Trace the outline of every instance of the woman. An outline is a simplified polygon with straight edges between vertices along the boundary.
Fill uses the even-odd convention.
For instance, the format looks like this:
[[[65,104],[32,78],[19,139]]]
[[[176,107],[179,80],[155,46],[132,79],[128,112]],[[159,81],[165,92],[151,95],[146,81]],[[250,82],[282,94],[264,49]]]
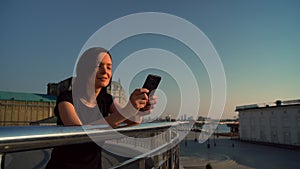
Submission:
[[[118,127],[121,123],[127,123],[127,125],[137,125],[142,121],[141,116],[152,112],[152,105],[156,103],[156,97],[148,98],[147,93],[149,92],[146,88],[136,89],[130,96],[129,101],[125,107],[122,107],[114,101],[111,95],[107,93],[106,88],[111,83],[112,73],[112,59],[110,53],[102,48],[97,47],[86,50],[79,60],[76,69],[76,77],[74,81],[72,91],[68,91],[64,92],[58,97],[56,106],[54,111],[58,118],[57,125],[74,126],[79,126],[89,124],[108,124],[114,128]],[[94,169],[101,169],[101,148],[95,143],[85,143],[81,144],[71,145],[54,148],[51,155],[51,158],[46,167],[46,169],[73,169],[77,168]],[[139,112],[140,108],[146,108],[147,112]],[[149,107],[147,103],[151,102]]]

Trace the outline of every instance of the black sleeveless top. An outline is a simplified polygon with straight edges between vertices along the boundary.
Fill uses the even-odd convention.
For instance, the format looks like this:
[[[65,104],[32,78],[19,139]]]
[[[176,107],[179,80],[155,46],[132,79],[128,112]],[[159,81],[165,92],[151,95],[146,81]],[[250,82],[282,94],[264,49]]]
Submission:
[[[96,143],[92,142],[90,143],[74,144],[72,145],[62,146],[54,148],[51,155],[51,158],[46,167],[46,169],[102,169],[101,156],[101,148]],[[93,117],[91,118],[80,118],[83,124],[87,124],[96,118],[100,118],[105,117],[110,113],[110,107],[113,102],[112,96],[105,92],[100,92],[97,98],[98,111],[90,111],[93,112],[98,112],[93,114],[86,117]],[[54,112],[57,117],[57,125],[64,125],[60,117],[60,114],[58,110],[58,104],[61,102],[66,101],[74,105],[72,95],[72,91],[66,91],[61,94],[57,99],[57,103]],[[93,108],[89,108],[85,107],[84,110],[95,109]],[[102,117],[99,113],[99,109],[102,114]]]

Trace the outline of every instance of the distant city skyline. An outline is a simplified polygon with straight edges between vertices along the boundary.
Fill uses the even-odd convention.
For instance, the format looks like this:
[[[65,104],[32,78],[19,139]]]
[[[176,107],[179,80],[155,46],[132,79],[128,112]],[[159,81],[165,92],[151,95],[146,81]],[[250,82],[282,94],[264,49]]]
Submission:
[[[0,1],[0,18],[1,22],[0,37],[0,74],[1,78],[0,91],[30,92],[35,93],[46,93],[48,83],[61,81],[73,75],[74,67],[79,54],[86,41],[98,30],[103,26],[112,21],[127,15],[144,12],[159,12],[174,15],[184,19],[193,24],[205,34],[214,46],[222,62],[226,77],[226,102],[222,118],[231,118],[238,115],[235,111],[236,106],[268,102],[273,102],[277,100],[291,100],[300,98],[300,80],[299,76],[300,70],[298,66],[300,62],[300,13],[299,9],[300,1],[294,0],[282,1],[278,0],[250,1],[191,1],[187,2],[181,1],[151,1],[141,2],[136,0],[122,1],[113,0],[108,2],[94,1],[85,2],[81,1],[50,1],[42,2],[35,0],[27,1]],[[180,57],[189,67],[194,74],[199,87],[200,97],[200,115],[205,115],[209,110],[212,89],[205,65],[193,53],[187,46],[171,38],[149,34],[130,37],[122,41],[111,49],[114,65],[114,72],[126,57],[137,51],[149,48],[159,48],[173,53]],[[150,72],[162,74],[165,80],[160,84],[160,88],[165,91],[166,96],[160,95],[169,99],[166,109],[170,112],[176,111],[180,105],[181,100],[177,96],[180,87],[170,73],[159,70],[153,69],[139,72],[133,80],[130,89],[138,87],[143,83],[145,75]],[[121,79],[121,83],[126,79]]]

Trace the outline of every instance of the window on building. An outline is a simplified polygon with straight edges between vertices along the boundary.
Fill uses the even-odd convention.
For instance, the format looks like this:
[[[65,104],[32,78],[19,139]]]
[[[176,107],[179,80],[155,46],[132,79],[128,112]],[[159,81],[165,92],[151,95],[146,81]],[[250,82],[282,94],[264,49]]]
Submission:
[[[279,142],[278,141],[278,137],[277,130],[273,128],[271,132],[271,141],[275,143]]]
[[[271,117],[270,120],[270,127],[272,128],[276,127],[278,122],[276,117]]]
[[[291,132],[289,131],[285,131],[283,132],[284,140],[285,145],[286,144],[290,144],[291,142]]]
[[[300,115],[297,115],[296,118],[296,124],[299,129],[300,127]]]
[[[289,118],[288,120],[288,116],[284,116],[282,120],[284,121],[282,121],[283,127],[287,128],[285,127],[289,127],[290,123]]]
[[[262,141],[266,141],[265,131],[264,130],[260,130],[260,140]]]

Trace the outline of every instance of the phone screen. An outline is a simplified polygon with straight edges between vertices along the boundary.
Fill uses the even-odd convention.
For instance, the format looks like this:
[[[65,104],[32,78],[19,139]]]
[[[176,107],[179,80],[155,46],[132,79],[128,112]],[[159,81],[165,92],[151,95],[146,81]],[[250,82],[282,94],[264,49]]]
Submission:
[[[155,88],[156,90],[161,80],[161,77],[157,75],[149,74],[147,77],[143,86],[143,88],[147,88],[149,91],[148,96],[151,96],[155,93],[152,91],[155,91]],[[145,108],[141,108],[140,111],[144,111],[146,110]],[[149,101],[146,106],[146,108],[149,104],[150,105]]]
[[[155,94],[150,92],[154,91],[153,90],[157,89],[158,86],[161,80],[161,77],[157,75],[149,74],[146,79],[145,84],[144,82],[143,88],[147,88],[149,90],[149,94],[152,93],[150,94]]]

